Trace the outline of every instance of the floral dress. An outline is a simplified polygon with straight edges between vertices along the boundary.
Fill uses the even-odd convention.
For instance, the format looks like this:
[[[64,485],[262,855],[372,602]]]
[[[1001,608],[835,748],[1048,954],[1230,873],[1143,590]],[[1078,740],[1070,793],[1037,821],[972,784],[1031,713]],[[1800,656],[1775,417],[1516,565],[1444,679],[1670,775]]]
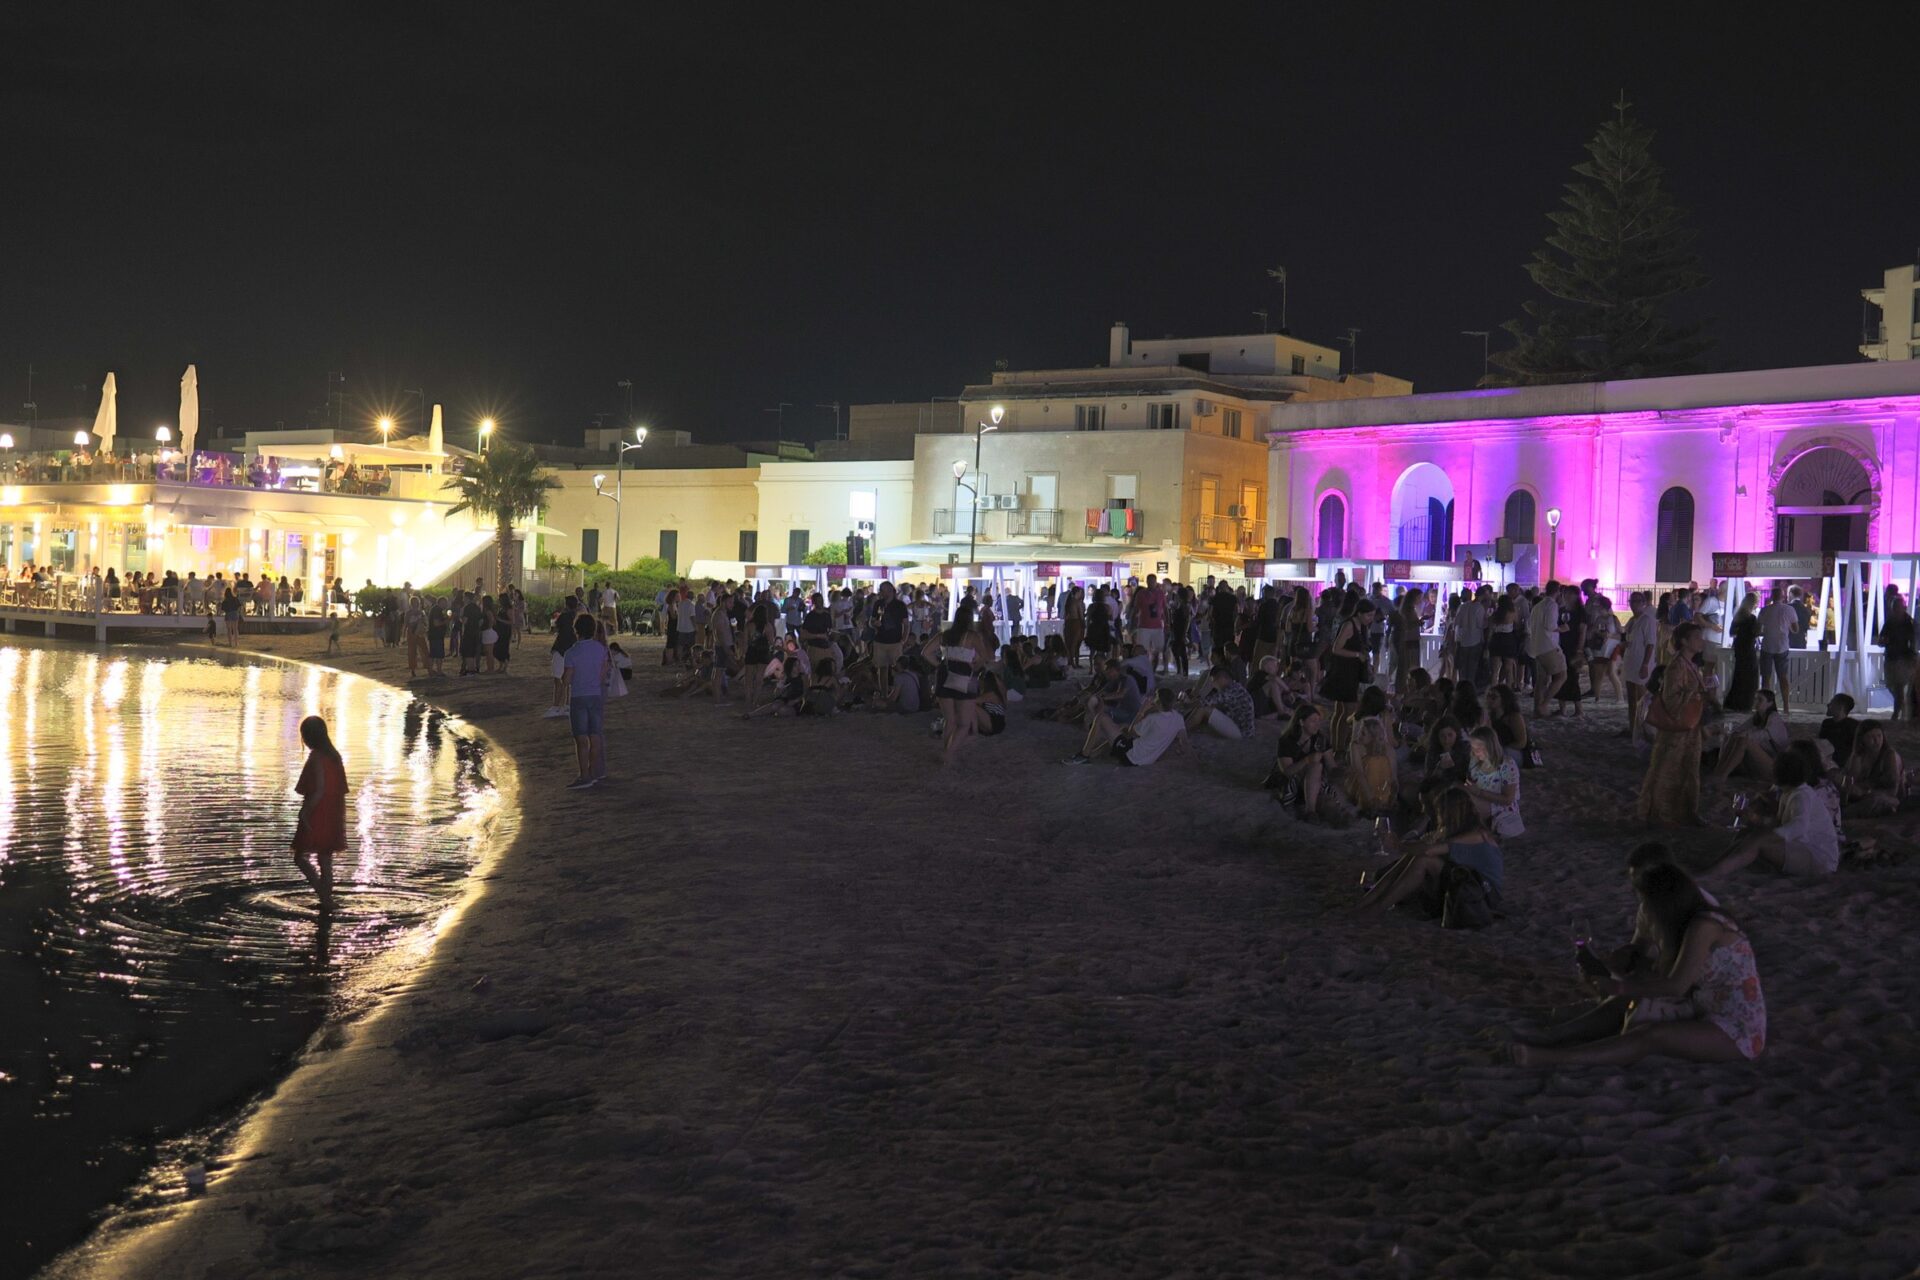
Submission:
[[[1704,969],[1688,997],[1700,1016],[1721,1029],[1749,1061],[1763,1053],[1766,1040],[1766,1009],[1751,943],[1730,920],[1717,914],[1707,916],[1734,933],[1732,940],[1716,944],[1709,953]]]

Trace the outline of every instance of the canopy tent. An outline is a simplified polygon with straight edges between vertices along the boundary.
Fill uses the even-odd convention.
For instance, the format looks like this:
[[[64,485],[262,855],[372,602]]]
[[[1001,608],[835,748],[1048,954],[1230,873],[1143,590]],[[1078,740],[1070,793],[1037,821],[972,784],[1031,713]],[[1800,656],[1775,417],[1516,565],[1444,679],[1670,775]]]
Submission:
[[[189,460],[192,456],[199,427],[200,409],[196,366],[189,364],[181,379],[179,418],[180,449]]]
[[[105,377],[100,404],[93,427],[93,434],[98,445],[103,449],[111,449],[117,430],[117,390],[115,374],[110,371]]]

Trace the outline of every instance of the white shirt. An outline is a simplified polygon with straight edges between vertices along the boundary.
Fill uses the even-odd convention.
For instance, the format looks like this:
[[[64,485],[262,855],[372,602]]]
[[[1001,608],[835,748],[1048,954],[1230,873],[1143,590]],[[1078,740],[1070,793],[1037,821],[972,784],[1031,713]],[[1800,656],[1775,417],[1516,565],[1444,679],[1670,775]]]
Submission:
[[[1527,652],[1529,656],[1538,658],[1559,647],[1558,617],[1559,611],[1556,601],[1543,597],[1534,607],[1528,619],[1528,631]]]
[[[1644,684],[1650,675],[1650,659],[1657,645],[1658,621],[1652,610],[1648,610],[1630,619],[1625,632],[1625,657],[1622,667],[1622,673],[1626,681],[1637,684]]]
[[[1761,630],[1761,652],[1767,654],[1783,654],[1789,651],[1791,632],[1796,620],[1794,612],[1785,602],[1776,600],[1761,609],[1758,618]]]
[[[1838,836],[1825,804],[1810,786],[1801,785],[1782,799],[1790,811],[1787,820],[1776,829],[1776,833],[1783,841],[1809,849],[1817,868],[1824,873],[1836,872],[1839,861]]]
[[[1136,740],[1126,753],[1128,760],[1137,767],[1152,764],[1164,754],[1184,729],[1184,719],[1179,713],[1171,711],[1155,711],[1140,719],[1132,730]]]

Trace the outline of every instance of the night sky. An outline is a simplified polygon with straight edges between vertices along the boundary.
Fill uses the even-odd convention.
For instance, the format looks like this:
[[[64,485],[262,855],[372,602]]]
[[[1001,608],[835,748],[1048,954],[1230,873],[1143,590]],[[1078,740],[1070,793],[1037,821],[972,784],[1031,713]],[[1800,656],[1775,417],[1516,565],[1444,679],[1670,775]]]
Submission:
[[[628,377],[637,419],[711,440],[771,436],[783,400],[789,439],[829,434],[832,415],[815,404],[949,396],[993,370],[1097,363],[1114,319],[1145,337],[1257,331],[1254,308],[1280,309],[1267,266],[1290,270],[1292,332],[1325,343],[1358,325],[1360,362],[1436,391],[1469,385],[1480,373],[1480,345],[1459,330],[1494,329],[1534,293],[1522,270],[1572,163],[1622,87],[1658,135],[1657,152],[1700,234],[1720,369],[1857,360],[1861,289],[1920,246],[1920,170],[1910,150],[1920,96],[1903,46],[1825,21],[1676,25],[1677,5],[1547,30],[1543,7],[1401,9],[1355,5],[1166,8],[1084,7],[1058,17],[993,6],[810,7],[767,26],[767,6],[627,6],[583,18],[476,4],[365,21],[343,6],[303,22],[260,5],[138,11],[111,24],[52,5],[14,5],[0,21],[0,127],[8,193],[0,205],[0,417],[20,418],[29,362],[42,418],[92,411],[104,372],[119,373],[123,431],[173,418],[180,369],[198,362],[207,429],[305,425],[343,370],[354,419],[413,406],[405,388],[446,403],[453,432],[489,411],[522,437],[575,441],[597,412],[624,419]]]

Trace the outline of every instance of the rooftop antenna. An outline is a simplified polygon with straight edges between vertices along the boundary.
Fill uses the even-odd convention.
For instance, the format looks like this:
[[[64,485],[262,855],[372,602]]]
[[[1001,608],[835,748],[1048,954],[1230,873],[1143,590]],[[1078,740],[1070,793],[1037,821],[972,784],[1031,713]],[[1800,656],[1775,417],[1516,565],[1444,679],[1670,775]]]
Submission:
[[[765,412],[771,412],[776,414],[778,419],[777,434],[777,439],[784,440],[784,413],[786,409],[794,407],[791,402],[780,402],[777,406],[763,410]]]
[[[816,403],[813,407],[828,408],[834,413],[834,437],[836,441],[842,438],[840,428],[840,415],[842,407],[839,401],[827,403]]]
[[[1483,353],[1483,380],[1490,375],[1490,358],[1489,351],[1490,331],[1460,331],[1462,336],[1476,336],[1482,339]]]
[[[1265,309],[1254,309],[1252,313],[1260,319],[1261,323],[1261,332],[1263,335],[1269,333],[1269,312]]]
[[[33,397],[33,385],[35,373],[34,366],[30,363],[27,367],[27,397],[21,407],[29,414],[29,426],[30,430],[37,422],[37,404]]]
[[[1357,375],[1359,368],[1357,356],[1357,339],[1362,330],[1356,327],[1349,327],[1345,337],[1338,339],[1348,344],[1350,348],[1349,367],[1349,376]]]
[[[1267,274],[1278,283],[1282,291],[1282,303],[1280,323],[1280,334],[1289,334],[1287,312],[1288,290],[1288,271],[1283,265],[1268,269]]]

